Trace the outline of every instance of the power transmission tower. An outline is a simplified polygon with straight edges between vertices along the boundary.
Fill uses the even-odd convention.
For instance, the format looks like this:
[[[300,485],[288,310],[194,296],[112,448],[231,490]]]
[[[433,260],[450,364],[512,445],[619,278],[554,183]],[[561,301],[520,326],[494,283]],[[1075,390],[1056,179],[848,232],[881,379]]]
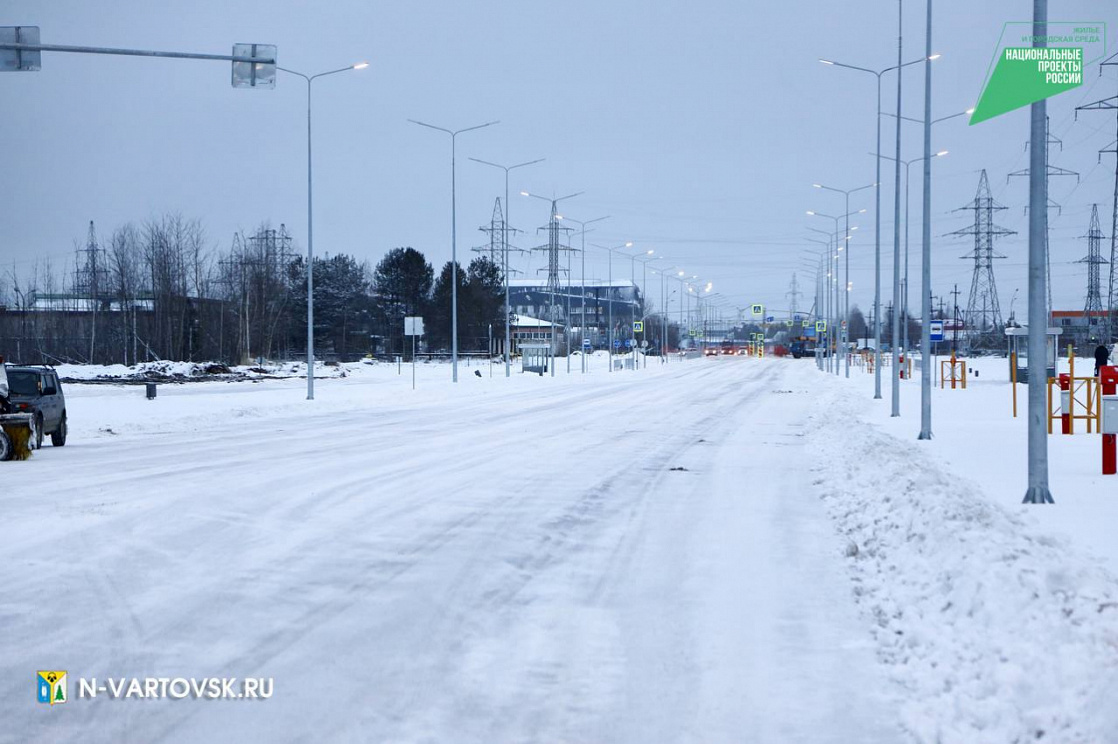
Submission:
[[[94,222],[90,220],[86,246],[77,250],[78,257],[84,253],[84,258],[76,258],[74,282],[75,301],[80,309],[89,310],[90,316],[89,363],[94,363],[97,323],[97,311],[103,295],[109,287],[107,267],[102,259],[103,249],[99,247],[96,236]]]
[[[948,234],[956,237],[974,236],[974,250],[960,258],[974,260],[974,268],[969,297],[964,317],[964,324],[980,336],[1002,329],[1002,319],[993,268],[993,260],[1006,257],[993,251],[994,238],[1014,233],[1010,230],[994,225],[992,217],[994,211],[1007,209],[991,197],[986,171],[982,169],[975,198],[968,204],[954,211],[973,210],[974,221],[972,226]]]
[[[1102,155],[1108,153],[1115,154],[1115,171],[1110,254],[1110,265],[1107,298],[1107,325],[1106,332],[1108,341],[1113,340],[1115,321],[1116,278],[1116,263],[1118,251],[1118,95],[1081,106],[1076,108],[1076,119],[1080,110],[1111,111],[1115,113],[1115,126],[1116,140],[1099,151],[1099,163]],[[1110,57],[1100,64],[1100,76],[1105,66],[1118,66],[1118,53]]]
[[[557,200],[552,200],[549,221],[546,226],[539,228],[537,232],[547,230],[548,244],[535,247],[531,250],[546,251],[548,258],[546,290],[549,296],[549,322],[551,323],[552,351],[553,358],[556,353],[556,345],[555,330],[558,318],[557,311],[562,303],[556,303],[556,298],[562,290],[559,278],[560,272],[564,269],[560,266],[559,255],[561,251],[572,251],[571,247],[562,243],[562,236],[570,234],[573,230],[562,225],[557,210]]]
[[[793,272],[790,289],[790,291],[786,293],[786,297],[790,297],[790,320],[794,320],[796,318],[797,310],[797,298],[802,294],[798,289],[798,285],[796,272]]]
[[[1051,164],[1050,159],[1052,145],[1058,145],[1062,152],[1063,141],[1053,136],[1050,131],[1050,119],[1046,116],[1045,123],[1045,132],[1046,138],[1044,158],[1046,179],[1045,184],[1045,193],[1049,194],[1048,182],[1052,176],[1075,176],[1078,184],[1080,174]],[[1050,230],[1048,221],[1046,221],[1045,236],[1045,252],[1048,324],[1051,324],[1052,301],[1051,263],[1049,234]],[[1062,207],[1049,197],[1047,209],[1056,208],[1058,215],[1062,213]],[[1027,168],[1008,174],[1007,179],[1014,176],[1029,176],[1030,170]],[[1026,214],[1029,208],[1025,206]]]
[[[1084,310],[1086,331],[1091,336],[1092,318],[1099,318],[1102,314],[1102,308],[1099,265],[1106,262],[1101,256],[1101,242],[1103,237],[1098,216],[1098,205],[1094,203],[1088,233],[1084,236],[1088,242],[1088,256],[1075,263],[1086,263],[1088,267],[1087,295]]]
[[[502,254],[505,224],[500,197],[496,197],[490,223],[486,226],[482,226],[478,228],[489,236],[489,244],[473,248],[473,252],[487,253],[489,260],[495,264],[500,265],[499,259]]]
[[[502,209],[501,199],[497,196],[495,203],[490,224],[477,228],[489,236],[489,242],[485,245],[476,247],[470,250],[478,253],[485,254],[496,266],[503,266],[504,262],[502,257],[506,247],[504,244],[506,227],[509,235],[514,235],[518,230],[506,224]],[[525,253],[523,249],[515,248],[510,245],[506,249],[510,252]],[[518,270],[508,267],[509,274],[516,274],[523,273]]]

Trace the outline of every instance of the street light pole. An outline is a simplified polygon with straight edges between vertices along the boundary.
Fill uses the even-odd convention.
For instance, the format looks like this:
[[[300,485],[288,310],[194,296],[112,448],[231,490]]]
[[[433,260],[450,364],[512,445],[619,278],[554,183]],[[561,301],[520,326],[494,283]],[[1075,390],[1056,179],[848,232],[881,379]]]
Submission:
[[[823,260],[824,253],[821,249],[818,254],[817,292],[816,303],[816,317],[824,319],[826,323],[830,323],[829,304],[830,289],[827,283],[830,277],[829,268],[825,268]],[[829,371],[829,365],[830,357],[826,352],[829,343],[830,333],[829,329],[821,332],[817,329],[815,336],[817,349],[822,348],[823,354],[816,354],[817,364],[820,371]],[[830,234],[813,228],[807,229],[828,235],[828,240],[824,241],[814,238],[807,238],[808,241],[826,246],[825,250],[828,257],[828,267],[831,253]]]
[[[849,304],[850,282],[849,273],[850,237],[849,215],[853,214],[849,209],[850,194],[862,190],[875,187],[876,183],[852,189],[846,190],[836,188],[817,183],[812,185],[816,188],[842,193],[845,198],[846,222],[845,251],[845,272],[843,311],[844,320],[848,323],[849,319]],[[843,328],[840,335],[844,346],[844,357],[845,377],[849,379],[849,356],[846,352],[845,347],[848,342],[847,329]]]
[[[485,128],[500,122],[492,121],[482,124],[458,130],[452,130],[432,125],[410,118],[409,122],[450,135],[452,144],[452,160],[451,164],[452,186],[452,259],[451,263],[452,315],[451,333],[452,339],[452,381],[456,383],[458,379],[457,367],[458,357],[458,305],[457,301],[458,267],[456,257],[456,138],[458,134]]]
[[[506,378],[511,376],[510,358],[511,346],[511,312],[509,282],[509,230],[511,206],[509,202],[509,172],[515,169],[543,162],[545,158],[530,161],[510,166],[505,166],[471,157],[472,161],[501,169],[505,175],[505,207],[503,233],[504,292],[505,296],[505,332],[504,355]]]
[[[892,417],[900,417],[899,357],[900,315],[900,278],[901,274],[900,261],[900,176],[901,148],[901,123],[898,119],[901,115],[903,76],[898,74],[897,81],[896,114],[898,118],[896,125],[895,153],[894,210],[893,300],[893,309],[891,347],[892,364],[891,377]],[[898,0],[898,67],[902,65],[903,43],[903,0]]]
[[[608,321],[609,325],[608,338],[608,347],[609,371],[613,372],[614,332],[614,325],[612,316],[613,300],[612,269],[612,259],[614,252],[622,248],[632,247],[633,243],[630,241],[618,246],[610,247],[593,244],[593,247],[608,251],[609,255],[608,284],[607,293]]]
[[[834,230],[833,234],[836,246],[834,257],[834,284],[833,311],[832,321],[837,321],[841,310],[839,298],[838,271],[838,263],[839,253],[848,248],[850,231],[848,218],[852,214],[858,214],[867,211],[862,209],[839,216],[833,216],[808,210],[807,215],[825,217],[834,220]],[[839,363],[837,358],[838,346],[842,339],[841,327],[833,328],[829,338],[835,340],[835,349],[833,366],[836,377],[839,373]],[[847,224],[846,236],[840,245],[838,238],[838,221],[846,218]]]
[[[902,306],[905,319],[903,330],[903,348],[906,352],[909,347],[908,327],[909,323],[909,241],[910,211],[909,207],[910,197],[910,167],[912,163],[924,161],[929,156],[924,156],[901,162],[905,168],[905,208],[904,265]],[[931,155],[932,158],[946,156],[948,151],[944,150]],[[892,161],[891,157],[882,155],[881,158]]]
[[[1046,425],[1046,338],[1048,318],[1046,303],[1046,286],[1047,179],[1046,156],[1047,118],[1046,99],[1030,104],[1030,179],[1028,244],[1029,248],[1028,333],[1028,485],[1023,503],[1054,503],[1049,487]],[[1047,47],[1047,0],[1034,0],[1033,47]]]
[[[602,221],[609,218],[609,215],[586,221],[582,221],[568,217],[564,217],[564,219],[580,224],[581,254],[581,318],[580,326],[581,330],[580,336],[585,339],[586,329],[586,318],[585,251],[586,245],[585,241],[586,225],[596,222]],[[585,344],[582,344],[583,347],[580,353],[581,359],[581,371],[584,375],[587,370],[587,365],[585,349]]]
[[[881,196],[880,190],[881,178],[881,88],[882,76],[887,72],[916,64],[924,60],[918,59],[896,66],[892,66],[876,70],[823,59],[818,60],[824,64],[872,74],[876,77],[876,105],[875,110],[876,132],[875,223],[875,293],[874,298],[875,368],[875,390],[874,399],[881,399],[881,357],[880,353],[881,343],[880,299],[881,291],[881,246],[880,235],[881,229],[880,218]],[[936,58],[940,55],[927,56],[929,60]]]
[[[312,82],[319,78],[347,71],[364,69],[368,67],[367,61],[310,76],[278,65],[276,69],[302,78],[306,81],[307,97],[307,271],[307,400],[314,400],[314,307],[313,286],[314,262],[313,244],[312,137]]]

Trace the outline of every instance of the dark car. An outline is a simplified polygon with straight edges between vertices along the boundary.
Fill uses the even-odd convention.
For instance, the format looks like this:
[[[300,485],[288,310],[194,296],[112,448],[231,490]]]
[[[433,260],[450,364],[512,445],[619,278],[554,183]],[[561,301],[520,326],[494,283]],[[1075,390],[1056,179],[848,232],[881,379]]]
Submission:
[[[55,370],[49,367],[5,365],[9,389],[9,404],[13,412],[35,414],[36,425],[35,448],[41,447],[43,435],[49,434],[53,446],[60,447],[65,445],[67,436],[67,416],[65,398]]]

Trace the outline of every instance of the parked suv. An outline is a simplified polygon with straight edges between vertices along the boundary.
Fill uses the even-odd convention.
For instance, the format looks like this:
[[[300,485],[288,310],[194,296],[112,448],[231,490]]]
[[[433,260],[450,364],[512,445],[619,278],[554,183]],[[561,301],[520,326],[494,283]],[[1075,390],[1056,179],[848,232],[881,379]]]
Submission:
[[[55,370],[44,366],[26,366],[6,365],[6,369],[9,391],[9,404],[13,413],[31,413],[35,415],[35,448],[41,447],[44,435],[49,434],[53,446],[60,447],[65,445],[67,436],[67,415],[64,395]]]

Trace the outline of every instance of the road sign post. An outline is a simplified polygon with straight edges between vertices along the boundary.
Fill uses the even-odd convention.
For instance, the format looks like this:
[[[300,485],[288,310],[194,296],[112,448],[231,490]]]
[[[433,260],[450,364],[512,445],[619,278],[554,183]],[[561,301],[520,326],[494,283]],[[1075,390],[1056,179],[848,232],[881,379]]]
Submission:
[[[410,336],[412,340],[412,386],[414,391],[416,384],[416,338],[424,334],[424,322],[422,317],[416,316],[409,316],[404,318],[404,332],[405,336]]]

